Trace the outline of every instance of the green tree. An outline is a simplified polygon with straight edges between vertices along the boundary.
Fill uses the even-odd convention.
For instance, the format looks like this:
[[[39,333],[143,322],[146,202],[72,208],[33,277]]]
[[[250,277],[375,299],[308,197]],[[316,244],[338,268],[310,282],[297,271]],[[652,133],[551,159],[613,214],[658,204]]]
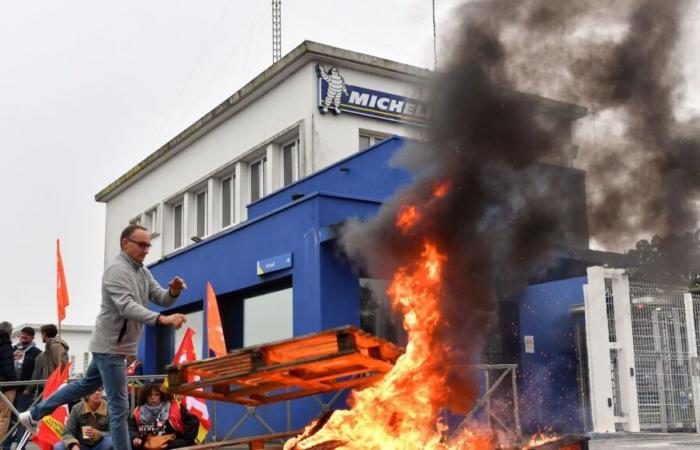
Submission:
[[[629,250],[626,254],[632,257],[638,267],[637,271],[633,274],[633,278],[641,279],[652,282],[660,282],[686,285],[691,288],[700,288],[700,230],[681,235],[671,235],[664,237],[656,235],[650,241],[645,239],[638,241],[633,249]]]

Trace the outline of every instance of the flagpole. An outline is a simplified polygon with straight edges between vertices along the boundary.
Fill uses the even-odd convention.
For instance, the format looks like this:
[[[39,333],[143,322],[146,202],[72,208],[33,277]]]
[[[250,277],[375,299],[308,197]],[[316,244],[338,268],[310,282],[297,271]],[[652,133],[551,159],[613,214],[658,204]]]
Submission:
[[[59,319],[58,324],[58,338],[59,344],[60,346],[61,336],[61,322]],[[62,370],[62,359],[63,359],[60,354],[59,356],[59,360],[58,364],[59,374]],[[44,349],[47,350],[49,349]]]

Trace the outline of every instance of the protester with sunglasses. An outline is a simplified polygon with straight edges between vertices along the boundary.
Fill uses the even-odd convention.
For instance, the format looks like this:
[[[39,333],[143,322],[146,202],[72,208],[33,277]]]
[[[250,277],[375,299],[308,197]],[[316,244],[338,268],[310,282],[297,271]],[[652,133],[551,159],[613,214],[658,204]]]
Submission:
[[[95,391],[102,384],[106,391],[112,441],[116,449],[127,450],[131,448],[127,424],[129,412],[127,399],[126,358],[134,358],[144,325],[172,326],[178,330],[186,320],[183,314],[163,315],[150,310],[146,306],[148,301],[166,307],[174,304],[181,291],[187,287],[181,277],[174,277],[165,290],[158,284],[143,263],[150,248],[150,232],[142,226],[130,225],[123,230],[120,239],[121,252],[105,270],[102,280],[102,301],[90,343],[90,350],[94,357],[83,378],[62,388],[53,395],[19,416],[19,421],[34,435],[38,429],[38,420],[49,414],[58,406],[81,398]]]

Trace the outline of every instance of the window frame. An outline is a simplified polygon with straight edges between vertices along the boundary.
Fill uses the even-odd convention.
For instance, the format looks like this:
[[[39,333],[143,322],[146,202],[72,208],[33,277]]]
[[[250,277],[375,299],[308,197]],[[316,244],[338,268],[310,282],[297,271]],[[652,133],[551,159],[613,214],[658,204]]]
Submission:
[[[281,184],[282,188],[286,187],[298,181],[300,177],[299,162],[300,160],[299,155],[300,141],[298,137],[295,137],[291,140],[289,140],[280,145],[280,149],[281,155],[280,159],[281,163]],[[291,179],[288,184],[285,177],[286,173],[285,160],[285,150],[290,146],[292,146],[290,154],[291,156]]]
[[[173,251],[185,247],[185,240],[184,236],[185,232],[185,223],[184,198],[181,198],[177,201],[173,202],[171,206],[172,210],[172,222],[173,242],[172,240],[173,247]],[[180,245],[177,245],[177,209],[180,208],[180,216],[179,225],[180,231],[179,235]]]
[[[263,154],[248,162],[249,174],[249,198],[250,204],[264,198],[267,194],[266,184],[267,178],[267,154]],[[252,174],[254,166],[259,166],[260,173],[258,179],[258,197],[253,200],[253,178]]]
[[[378,132],[368,130],[360,129],[358,131],[358,151],[362,151],[375,145],[386,140],[390,135]],[[360,139],[364,137],[369,140],[369,145],[366,147],[360,147]]]
[[[200,238],[204,238],[209,235],[208,228],[209,223],[208,216],[208,201],[209,193],[207,187],[200,189],[193,192],[194,220],[192,224],[194,225],[194,232],[193,236]],[[203,200],[202,221],[202,233],[200,233],[200,204],[202,195]]]
[[[218,207],[220,208],[220,222],[219,224],[221,229],[225,229],[236,224],[236,210],[235,212],[236,204],[236,174],[235,171],[219,177],[220,187],[220,199]],[[229,213],[229,223],[225,224],[224,222],[225,182],[230,181],[229,200],[228,205],[230,210]]]

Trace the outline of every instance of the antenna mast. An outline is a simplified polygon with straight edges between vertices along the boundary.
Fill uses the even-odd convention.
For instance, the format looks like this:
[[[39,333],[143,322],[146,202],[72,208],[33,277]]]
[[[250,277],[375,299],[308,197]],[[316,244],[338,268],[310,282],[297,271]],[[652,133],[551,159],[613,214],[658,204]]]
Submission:
[[[277,62],[281,57],[281,0],[272,0],[272,54],[273,64]]]

